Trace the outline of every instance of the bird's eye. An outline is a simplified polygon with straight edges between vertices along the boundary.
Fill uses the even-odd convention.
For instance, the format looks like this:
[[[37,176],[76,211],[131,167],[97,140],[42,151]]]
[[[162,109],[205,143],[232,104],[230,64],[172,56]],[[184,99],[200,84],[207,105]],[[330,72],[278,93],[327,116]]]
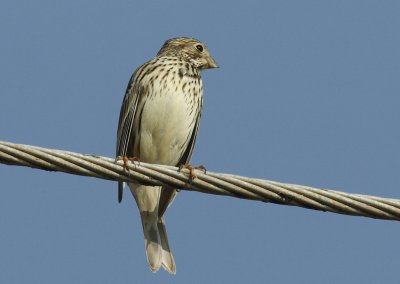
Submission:
[[[196,49],[200,52],[204,51],[203,50],[203,46],[201,45],[196,45]]]

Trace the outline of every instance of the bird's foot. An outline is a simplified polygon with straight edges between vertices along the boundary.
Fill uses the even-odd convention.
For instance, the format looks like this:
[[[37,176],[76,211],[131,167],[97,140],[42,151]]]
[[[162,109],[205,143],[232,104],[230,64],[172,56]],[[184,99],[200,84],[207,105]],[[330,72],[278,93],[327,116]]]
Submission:
[[[121,156],[117,156],[115,160],[115,162],[122,160],[123,161],[123,165],[125,170],[129,171],[129,169],[128,164],[130,160],[136,167],[136,163],[134,162],[137,162],[137,165],[140,165],[140,161],[139,158],[135,157]]]
[[[202,165],[197,166],[193,166],[188,164],[185,164],[180,166],[178,171],[180,172],[183,169],[187,169],[189,172],[189,179],[191,180],[195,180],[193,179],[197,178],[196,173],[195,175],[195,170],[202,170],[205,174],[206,172],[206,168]]]

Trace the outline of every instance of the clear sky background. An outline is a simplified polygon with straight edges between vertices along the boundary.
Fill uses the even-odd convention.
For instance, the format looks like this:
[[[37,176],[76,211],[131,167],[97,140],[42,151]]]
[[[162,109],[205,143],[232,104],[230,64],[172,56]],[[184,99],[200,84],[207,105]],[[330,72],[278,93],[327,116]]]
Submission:
[[[400,110],[400,1],[266,1],[186,1],[23,1],[1,0],[0,8],[0,140],[113,157],[120,106],[129,77],[139,65],[153,57],[166,39],[178,36],[192,36],[205,43],[221,68],[204,72],[204,107],[200,130],[192,163],[205,165],[211,171],[228,173],[385,197],[400,198]],[[136,205],[127,191],[122,204],[117,203],[116,183],[92,178],[0,165],[0,283],[380,283],[398,283],[400,259],[400,226],[398,222],[369,219],[185,191],[181,191],[166,215],[169,239],[177,264],[177,276],[172,276],[162,271],[152,275],[146,262],[143,236]]]

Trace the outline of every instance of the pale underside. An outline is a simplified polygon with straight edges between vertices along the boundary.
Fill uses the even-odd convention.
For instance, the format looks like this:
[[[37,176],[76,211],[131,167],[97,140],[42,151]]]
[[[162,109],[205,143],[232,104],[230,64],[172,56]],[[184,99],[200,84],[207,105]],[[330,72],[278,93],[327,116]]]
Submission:
[[[155,82],[153,91],[148,95],[147,100],[142,100],[142,106],[138,105],[138,111],[141,111],[141,119],[135,119],[134,128],[140,129],[138,136],[135,140],[134,151],[133,155],[138,157],[142,162],[155,163],[169,165],[177,165],[186,149],[190,140],[197,118],[198,109],[200,106],[200,102],[194,102],[194,100],[200,100],[199,90],[196,90],[198,94],[196,98],[187,88],[185,93],[180,86],[176,89],[172,84],[170,87],[163,88]],[[194,79],[184,77],[181,81],[190,81]],[[189,82],[187,84],[189,89]]]

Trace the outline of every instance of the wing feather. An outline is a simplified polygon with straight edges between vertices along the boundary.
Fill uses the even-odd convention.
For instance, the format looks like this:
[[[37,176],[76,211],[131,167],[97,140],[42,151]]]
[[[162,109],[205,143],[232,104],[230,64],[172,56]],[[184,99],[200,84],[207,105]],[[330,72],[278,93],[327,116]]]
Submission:
[[[138,88],[135,83],[135,80],[137,72],[135,72],[132,76],[129,82],[123,101],[120,112],[118,129],[117,134],[116,152],[116,156],[133,156],[133,147],[128,147],[134,143],[135,135],[132,135],[132,128],[133,126],[138,103],[140,97],[140,93],[138,92]],[[118,201],[121,202],[122,200],[124,182],[118,182]]]

